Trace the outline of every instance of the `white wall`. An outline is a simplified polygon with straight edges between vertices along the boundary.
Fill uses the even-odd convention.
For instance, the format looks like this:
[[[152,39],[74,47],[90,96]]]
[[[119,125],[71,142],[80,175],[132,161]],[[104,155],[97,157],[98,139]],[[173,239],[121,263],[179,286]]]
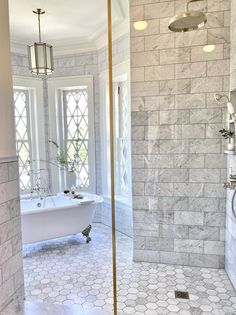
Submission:
[[[13,156],[15,155],[15,138],[14,123],[13,106],[12,85],[12,81],[10,67],[10,53],[9,30],[8,5],[8,1],[2,0],[0,3],[0,37],[1,39],[0,52],[0,109],[1,114],[0,117],[0,157]]]

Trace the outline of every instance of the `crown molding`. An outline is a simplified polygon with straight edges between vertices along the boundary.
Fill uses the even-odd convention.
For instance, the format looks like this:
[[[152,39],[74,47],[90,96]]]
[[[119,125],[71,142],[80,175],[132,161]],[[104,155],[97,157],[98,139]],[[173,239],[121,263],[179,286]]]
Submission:
[[[69,43],[69,42],[59,45],[56,44],[58,43],[55,43],[54,50],[54,56],[72,55],[82,53],[94,51],[98,50],[97,49],[96,45],[93,42],[89,41],[78,41],[77,43],[73,42]]]
[[[58,40],[51,43],[53,46],[54,56],[60,56],[71,55],[93,51],[98,50],[104,48],[107,44],[107,25],[105,24],[91,35],[87,38],[72,39],[64,40]],[[113,41],[120,37],[129,32],[130,25],[129,24],[129,19],[126,13],[122,0],[114,0],[113,5],[113,12],[115,12],[113,19]],[[16,38],[12,38],[11,45],[11,52],[22,55],[27,55],[27,46],[29,43],[20,40]]]
[[[97,46],[93,42],[87,41],[83,41],[79,42],[79,40],[76,44],[73,40],[73,42],[55,42],[53,45],[53,53],[55,57],[58,56],[70,55],[87,52],[93,51],[97,50]],[[11,52],[16,54],[23,55],[27,55],[27,44],[25,43],[20,43],[16,41],[12,41],[11,44]]]

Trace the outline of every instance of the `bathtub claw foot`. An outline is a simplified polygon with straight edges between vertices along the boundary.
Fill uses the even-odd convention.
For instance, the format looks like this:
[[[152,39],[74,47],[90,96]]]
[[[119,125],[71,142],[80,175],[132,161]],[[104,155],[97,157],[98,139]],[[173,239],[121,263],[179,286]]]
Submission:
[[[91,240],[91,237],[89,235],[91,231],[92,227],[90,224],[87,228],[82,231],[82,235],[86,237],[86,241],[88,244]]]

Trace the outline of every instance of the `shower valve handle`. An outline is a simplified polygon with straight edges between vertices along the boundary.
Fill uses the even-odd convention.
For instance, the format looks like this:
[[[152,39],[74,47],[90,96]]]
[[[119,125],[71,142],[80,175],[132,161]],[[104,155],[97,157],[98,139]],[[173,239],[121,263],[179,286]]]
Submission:
[[[234,180],[231,179],[230,181],[226,182],[224,182],[222,186],[224,186],[222,187],[226,189],[235,190],[236,188],[236,179]]]
[[[230,183],[229,182],[225,182],[222,184],[223,188],[226,188],[224,189],[230,188]]]

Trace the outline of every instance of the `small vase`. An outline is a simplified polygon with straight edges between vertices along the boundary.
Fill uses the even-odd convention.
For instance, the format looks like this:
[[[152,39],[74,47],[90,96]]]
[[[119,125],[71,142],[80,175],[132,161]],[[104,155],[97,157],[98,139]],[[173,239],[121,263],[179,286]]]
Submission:
[[[77,177],[75,172],[71,171],[67,171],[66,174],[66,185],[70,190],[72,186],[76,186],[76,181]]]
[[[228,149],[230,151],[234,151],[235,149],[235,142],[234,138],[229,138]]]

